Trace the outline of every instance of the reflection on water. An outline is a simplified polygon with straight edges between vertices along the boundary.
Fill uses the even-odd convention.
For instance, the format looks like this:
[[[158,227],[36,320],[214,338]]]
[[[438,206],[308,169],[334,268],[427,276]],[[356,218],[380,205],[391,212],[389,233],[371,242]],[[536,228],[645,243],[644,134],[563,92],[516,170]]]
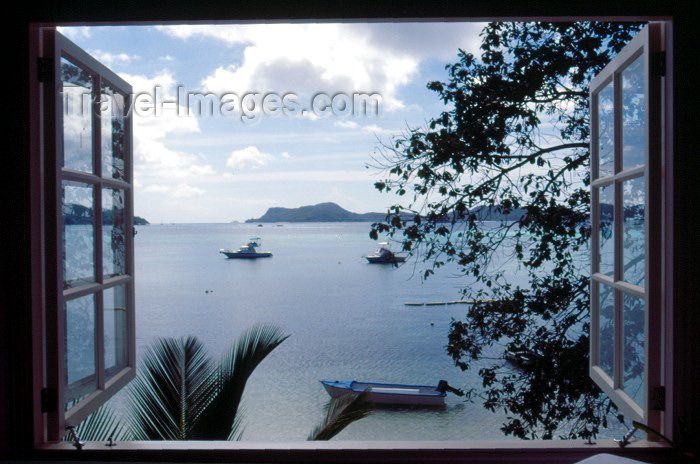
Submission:
[[[645,282],[646,246],[645,217],[645,177],[639,177],[628,181],[623,182],[623,279],[627,282],[643,287]]]
[[[625,294],[623,300],[624,338],[623,358],[624,374],[624,389],[640,406],[644,407],[645,395],[644,383],[645,375],[645,303],[643,299],[634,297],[630,295]]]

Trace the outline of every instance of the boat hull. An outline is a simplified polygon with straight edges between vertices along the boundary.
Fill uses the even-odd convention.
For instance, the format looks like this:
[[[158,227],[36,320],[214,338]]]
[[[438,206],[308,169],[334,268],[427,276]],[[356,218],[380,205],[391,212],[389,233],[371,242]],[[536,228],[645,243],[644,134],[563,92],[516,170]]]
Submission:
[[[365,256],[368,262],[372,264],[393,264],[406,262],[404,257],[396,257],[390,258],[379,256]]]
[[[252,259],[272,257],[272,253],[270,252],[243,253],[237,252],[221,251],[227,258],[232,259]]]
[[[400,405],[429,406],[440,407],[445,405],[445,393],[437,391],[436,386],[408,385],[358,382],[354,381],[332,381],[326,380],[321,382],[328,393],[333,398],[338,398],[353,393],[358,393],[367,392],[367,398],[369,402],[381,405]]]

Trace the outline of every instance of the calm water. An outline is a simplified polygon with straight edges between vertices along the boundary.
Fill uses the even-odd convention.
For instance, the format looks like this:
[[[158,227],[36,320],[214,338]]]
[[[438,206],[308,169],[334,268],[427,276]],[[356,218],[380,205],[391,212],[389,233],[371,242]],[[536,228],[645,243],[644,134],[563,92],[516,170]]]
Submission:
[[[322,416],[328,396],[319,379],[352,379],[396,383],[436,384],[441,378],[458,387],[479,385],[476,373],[462,373],[445,353],[450,319],[461,317],[466,308],[459,306],[405,307],[404,302],[459,300],[459,288],[469,282],[447,270],[422,282],[411,263],[398,268],[382,265],[369,265],[362,256],[376,250],[376,242],[368,238],[369,223],[275,225],[219,224],[153,225],[137,228],[136,253],[137,351],[142,352],[156,337],[195,335],[203,341],[212,356],[219,357],[244,329],[261,322],[275,323],[291,336],[258,367],[248,383],[244,397],[245,419],[244,440],[304,440]],[[380,410],[347,428],[336,439],[353,440],[486,439],[501,438],[501,417],[451,395],[445,410],[407,409]],[[236,248],[253,236],[262,236],[261,250],[273,251],[273,258],[256,260],[229,260],[217,251],[222,248]]]
[[[291,336],[258,367],[249,381],[244,396],[244,441],[303,441],[321,418],[328,395],[320,384],[319,379],[350,379],[395,383],[435,384],[442,378],[460,389],[481,386],[476,369],[462,373],[445,353],[450,319],[463,317],[466,307],[461,305],[405,307],[404,302],[459,300],[459,288],[471,284],[465,277],[457,277],[453,269],[442,269],[426,281],[422,281],[411,262],[398,268],[368,264],[362,256],[377,249],[377,243],[368,238],[369,223],[318,223],[274,225],[222,224],[152,225],[137,228],[136,255],[137,352],[141,353],[157,337],[195,335],[203,341],[212,356],[219,357],[245,328],[260,322],[275,323]],[[445,410],[415,409],[379,410],[344,430],[335,440],[461,440],[506,439],[500,429],[504,416],[486,411],[479,402],[471,403],[449,394]],[[222,248],[236,248],[253,236],[262,236],[261,250],[271,250],[273,258],[256,260],[229,260],[217,252]]]

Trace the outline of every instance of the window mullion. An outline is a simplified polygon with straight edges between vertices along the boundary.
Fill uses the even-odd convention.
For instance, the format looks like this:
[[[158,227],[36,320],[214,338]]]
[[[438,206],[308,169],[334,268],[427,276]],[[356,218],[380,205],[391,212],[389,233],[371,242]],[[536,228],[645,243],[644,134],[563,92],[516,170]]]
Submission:
[[[599,188],[610,184],[614,182],[620,182],[629,180],[644,176],[646,175],[646,166],[639,166],[624,170],[618,173],[613,176],[606,177],[594,180],[591,184],[593,188],[594,187]]]
[[[614,289],[614,344],[613,383],[615,390],[623,387],[623,343],[624,337],[623,302],[623,294],[619,288]],[[614,200],[613,204],[614,228],[614,269],[613,276],[615,282],[622,280],[623,270],[622,254],[623,248],[623,235],[622,181],[616,179],[614,183]],[[622,80],[620,72],[614,72],[613,77],[613,93],[614,97],[613,112],[614,122],[613,126],[614,142],[614,171],[616,176],[622,169]]]
[[[126,191],[131,189],[131,184],[124,181],[119,180],[115,179],[102,178],[100,181],[103,187],[107,187],[112,188],[116,190],[124,190]]]
[[[97,380],[97,390],[103,390],[105,385],[104,352],[104,293],[102,289],[104,281],[103,262],[103,220],[104,216],[102,194],[102,175],[101,116],[100,107],[102,83],[100,75],[96,73],[93,77],[92,102],[91,106],[93,134],[93,159],[94,173],[99,180],[95,186],[95,270],[96,280],[100,285],[100,291],[96,294],[95,309],[95,361]]]
[[[134,238],[135,228],[133,219],[134,215],[134,190],[133,188],[134,180],[133,176],[134,164],[133,156],[125,157],[125,180],[129,184],[129,188],[125,190],[126,199],[125,203],[126,213],[125,235],[126,237],[126,272],[131,278],[131,282],[126,286],[127,292],[127,296],[128,308],[126,317],[127,331],[128,336],[127,347],[128,366],[136,367],[136,344],[135,335],[136,331],[135,308],[135,297],[134,278],[135,265],[134,248],[135,250]],[[132,111],[126,111],[124,117],[124,147],[125,153],[133,153],[133,140]],[[127,93],[124,99],[124,109],[132,107],[132,93]]]

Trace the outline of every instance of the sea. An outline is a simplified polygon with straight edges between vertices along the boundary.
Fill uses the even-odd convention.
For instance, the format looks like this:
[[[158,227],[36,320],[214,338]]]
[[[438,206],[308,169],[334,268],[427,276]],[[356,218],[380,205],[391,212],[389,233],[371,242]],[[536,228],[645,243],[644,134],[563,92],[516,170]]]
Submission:
[[[444,266],[427,279],[421,278],[427,264],[410,260],[398,266],[370,264],[362,257],[378,249],[377,241],[369,239],[370,223],[291,223],[262,225],[237,223],[233,224],[155,224],[137,227],[135,242],[136,334],[137,360],[158,337],[198,336],[214,359],[219,359],[245,330],[258,323],[274,324],[290,336],[261,363],[247,383],[242,403],[243,441],[303,441],[322,419],[329,398],[319,381],[324,379],[434,385],[441,379],[460,389],[481,388],[479,368],[501,361],[487,360],[466,371],[460,370],[446,352],[450,322],[464,318],[467,305],[409,306],[405,303],[454,301],[460,299],[460,289],[476,284],[453,266]],[[472,402],[448,393],[445,409],[405,408],[378,409],[345,429],[333,440],[509,440],[500,429],[506,418],[505,411],[490,412],[478,398]],[[254,260],[228,259],[218,251],[223,248],[237,248],[254,237],[260,237],[260,251],[272,251],[273,257]],[[514,282],[526,283],[524,274],[515,264],[503,261],[502,267]],[[122,392],[113,400],[116,405],[126,401]],[[498,359],[503,353],[495,349],[486,354]]]

